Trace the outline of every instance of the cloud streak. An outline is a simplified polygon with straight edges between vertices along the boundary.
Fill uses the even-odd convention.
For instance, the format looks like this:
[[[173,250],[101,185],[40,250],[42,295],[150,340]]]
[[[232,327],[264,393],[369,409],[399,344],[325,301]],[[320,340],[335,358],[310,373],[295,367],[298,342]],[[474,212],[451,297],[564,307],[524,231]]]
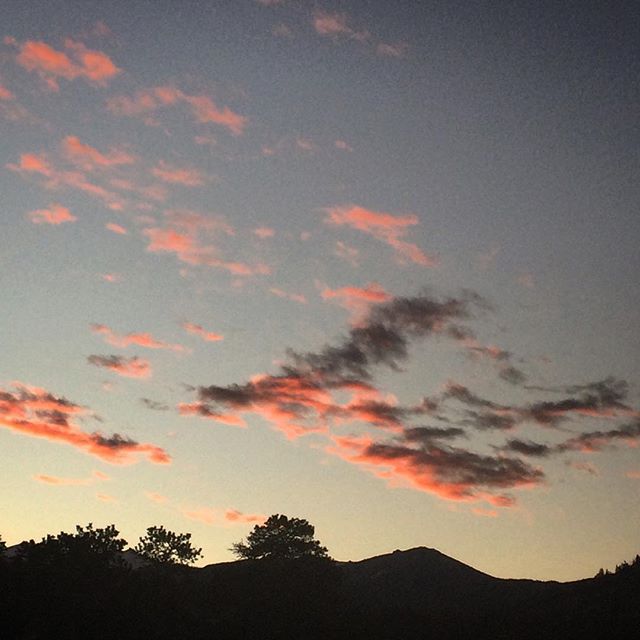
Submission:
[[[60,79],[71,81],[79,78],[97,86],[103,87],[121,71],[105,53],[87,48],[83,43],[68,38],[63,41],[64,51],[58,50],[44,42],[28,40],[21,44],[12,38],[8,38],[4,41],[19,48],[15,61],[27,71],[35,73],[46,85],[50,90],[58,91]]]
[[[334,226],[346,226],[371,236],[391,246],[402,260],[407,260],[425,267],[435,267],[438,262],[436,258],[426,254],[414,244],[407,242],[402,239],[406,234],[408,228],[416,225],[420,222],[415,214],[403,215],[398,216],[387,212],[378,212],[356,205],[345,205],[324,209],[327,215],[324,220],[327,224]]]
[[[136,356],[128,358],[123,356],[113,355],[90,355],[87,359],[88,363],[94,366],[108,370],[120,376],[131,378],[146,379],[151,377],[152,373],[152,369],[149,362]]]
[[[168,343],[157,339],[152,334],[147,332],[137,333],[133,332],[125,334],[119,334],[115,332],[107,326],[102,324],[91,324],[90,327],[93,333],[103,336],[104,340],[107,344],[121,348],[126,348],[133,345],[151,349],[169,350],[179,352],[184,352],[185,348],[181,345]]]
[[[204,95],[191,95],[171,86],[157,86],[152,88],[139,91],[132,96],[117,96],[110,98],[107,102],[107,107],[114,115],[130,117],[141,117],[147,124],[154,125],[158,124],[155,114],[166,107],[182,105],[186,107],[195,121],[202,124],[214,124],[226,128],[234,135],[241,135],[244,131],[248,121],[246,117],[239,114],[226,107],[220,108],[211,97]]]
[[[96,432],[88,433],[84,431],[75,423],[76,419],[88,414],[88,410],[62,397],[58,397],[41,388],[15,383],[13,390],[0,388],[0,425],[22,435],[44,439],[54,442],[68,445],[111,464],[130,464],[136,462],[139,457],[145,458],[150,462],[158,464],[168,464],[171,458],[163,449],[153,444],[137,442],[127,437],[116,434],[108,436]],[[56,482],[52,478],[48,477],[51,484]]]

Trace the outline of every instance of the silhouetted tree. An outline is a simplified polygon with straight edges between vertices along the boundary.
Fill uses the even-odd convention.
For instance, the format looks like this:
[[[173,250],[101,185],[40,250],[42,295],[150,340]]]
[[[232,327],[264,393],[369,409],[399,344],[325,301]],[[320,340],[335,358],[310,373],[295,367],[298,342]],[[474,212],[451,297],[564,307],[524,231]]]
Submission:
[[[269,517],[263,525],[256,525],[245,541],[233,544],[230,550],[238,557],[242,559],[255,559],[276,558],[291,559],[303,557],[314,557],[329,558],[326,547],[322,546],[319,541],[314,538],[315,529],[306,519],[290,518],[284,515],[276,514]]]
[[[190,533],[177,534],[167,530],[162,526],[153,526],[148,528],[145,536],[141,537],[134,550],[153,564],[178,564],[185,565],[194,563],[198,558],[202,556],[201,549],[193,547],[190,541],[191,537]]]
[[[91,522],[85,527],[77,525],[75,534],[62,532],[55,536],[50,534],[40,542],[36,543],[32,540],[21,544],[19,550],[19,556],[32,563],[49,564],[57,562],[72,562],[77,565],[84,563],[99,564],[106,566],[117,565],[121,564],[120,553],[127,545],[127,541],[119,537],[119,532],[113,524],[103,528],[94,528]]]

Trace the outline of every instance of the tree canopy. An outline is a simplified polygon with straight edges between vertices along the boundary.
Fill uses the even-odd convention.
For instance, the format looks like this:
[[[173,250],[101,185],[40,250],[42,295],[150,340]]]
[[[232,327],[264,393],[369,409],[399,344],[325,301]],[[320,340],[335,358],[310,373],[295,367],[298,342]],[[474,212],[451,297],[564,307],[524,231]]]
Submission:
[[[329,558],[326,547],[322,546],[319,541],[314,538],[315,528],[307,520],[296,518],[290,518],[284,515],[276,514],[269,517],[263,525],[256,525],[247,537],[247,540],[233,544],[231,550],[236,556],[242,559],[259,559],[272,558],[293,559],[303,557],[314,557]]]
[[[190,541],[191,533],[175,533],[166,529],[162,526],[153,526],[148,528],[145,536],[140,537],[139,542],[133,549],[152,564],[193,564],[202,554],[200,548],[193,547]]]

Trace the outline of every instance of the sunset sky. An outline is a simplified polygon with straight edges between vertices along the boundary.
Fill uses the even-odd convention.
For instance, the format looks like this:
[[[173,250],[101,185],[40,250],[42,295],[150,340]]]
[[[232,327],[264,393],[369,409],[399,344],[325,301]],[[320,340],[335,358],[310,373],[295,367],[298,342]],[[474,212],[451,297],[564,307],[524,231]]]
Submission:
[[[132,546],[151,524],[191,532],[207,563],[231,560],[230,546],[273,512],[307,518],[335,559],[354,560],[418,545],[432,547],[495,576],[569,580],[592,575],[640,553],[640,229],[639,128],[640,16],[636,3],[332,0],[46,0],[3,3],[0,51],[1,220],[0,249],[0,533],[8,545],[86,524],[116,524]]]

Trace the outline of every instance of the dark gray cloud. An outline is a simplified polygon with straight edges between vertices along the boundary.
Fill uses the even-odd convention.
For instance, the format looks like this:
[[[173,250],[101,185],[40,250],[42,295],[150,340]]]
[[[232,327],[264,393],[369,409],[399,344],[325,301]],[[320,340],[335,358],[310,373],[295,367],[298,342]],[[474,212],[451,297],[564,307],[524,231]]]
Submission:
[[[169,411],[171,407],[167,404],[144,397],[139,400],[147,407],[152,410],[161,411]]]

